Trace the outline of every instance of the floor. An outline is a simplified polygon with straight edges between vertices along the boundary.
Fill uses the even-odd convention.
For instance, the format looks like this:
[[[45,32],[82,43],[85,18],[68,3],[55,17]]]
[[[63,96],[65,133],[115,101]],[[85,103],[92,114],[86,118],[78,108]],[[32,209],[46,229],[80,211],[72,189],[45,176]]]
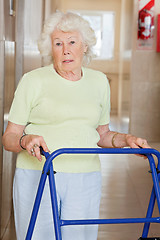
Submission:
[[[152,187],[152,182],[151,175],[152,174],[148,173],[149,167],[148,160],[138,156],[132,155],[101,155],[102,175],[102,198],[100,210],[100,218],[114,218],[141,217],[145,217],[146,212]],[[98,240],[137,240],[141,235],[143,227],[143,224],[122,224],[118,225],[100,225],[99,230]],[[112,116],[111,123],[111,129],[127,133],[128,131],[128,120],[127,116],[118,121],[117,117]],[[9,224],[5,234],[2,240],[16,240],[14,226],[13,213]],[[152,224],[149,233],[150,237],[160,236],[160,228],[159,224]],[[151,143],[152,147],[160,151],[160,143]],[[159,216],[158,211],[157,205],[155,205],[154,216]]]

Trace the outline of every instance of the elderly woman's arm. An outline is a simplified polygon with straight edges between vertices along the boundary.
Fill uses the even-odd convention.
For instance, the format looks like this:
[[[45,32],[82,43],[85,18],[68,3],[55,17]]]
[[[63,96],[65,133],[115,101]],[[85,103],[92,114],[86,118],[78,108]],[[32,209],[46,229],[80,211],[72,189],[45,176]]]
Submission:
[[[22,137],[25,126],[12,123],[13,122],[8,122],[8,124],[5,132],[2,139],[3,147],[4,145],[5,150],[17,153],[23,150],[22,147],[27,150],[29,154],[33,156],[31,149],[33,149],[34,145],[43,146],[41,147],[45,150],[43,151],[49,151],[49,150],[42,136],[28,134],[23,137],[21,143],[21,147],[20,144],[20,138]],[[34,155],[40,162],[42,159],[42,158],[40,154],[40,150],[39,147],[35,147],[37,148],[34,148]]]
[[[109,126],[107,123],[106,125],[102,125],[98,126],[97,130],[100,136],[100,141],[99,139],[98,146],[99,146],[103,148],[107,147],[110,148],[115,147],[119,148],[126,147],[136,148],[140,147],[145,148],[150,148],[150,147],[145,139],[140,138],[129,134],[118,133],[113,131],[110,131]]]

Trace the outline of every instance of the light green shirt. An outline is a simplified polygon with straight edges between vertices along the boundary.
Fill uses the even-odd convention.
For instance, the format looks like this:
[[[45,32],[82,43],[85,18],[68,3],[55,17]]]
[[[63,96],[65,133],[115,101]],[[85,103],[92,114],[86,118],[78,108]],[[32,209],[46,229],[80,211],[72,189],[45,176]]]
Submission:
[[[110,91],[108,81],[105,75],[101,72],[82,67],[83,77],[78,81],[70,81],[63,78],[54,70],[53,65],[50,65],[45,67],[34,70],[24,75],[19,84],[10,110],[9,119],[12,122],[16,124],[25,125],[29,122],[30,124],[26,127],[25,132],[28,134],[34,134],[42,136],[51,152],[60,148],[92,148],[96,147],[100,137],[96,129],[100,125],[108,124],[110,115]],[[100,163],[98,155],[82,155],[61,155],[54,160],[54,170],[60,172],[70,172],[72,173],[100,171]],[[19,153],[17,159],[17,168],[42,170],[45,159],[40,163],[36,158],[31,156],[24,150]]]

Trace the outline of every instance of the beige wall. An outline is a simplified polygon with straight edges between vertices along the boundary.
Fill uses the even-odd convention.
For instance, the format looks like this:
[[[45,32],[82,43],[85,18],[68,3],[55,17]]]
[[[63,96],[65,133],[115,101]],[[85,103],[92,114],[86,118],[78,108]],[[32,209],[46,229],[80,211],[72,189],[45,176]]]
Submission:
[[[0,71],[1,75],[0,80],[0,92],[1,90],[0,99],[0,114],[1,122],[0,126],[1,130],[1,134],[3,132],[6,124],[5,117],[10,107],[14,93],[15,83],[15,30],[14,32],[15,26],[15,20],[14,16],[9,16],[9,1],[0,1],[0,14],[1,18],[0,25],[1,30],[0,31]],[[0,139],[0,238],[1,238],[6,229],[9,221],[12,207],[12,181],[15,164],[15,161],[13,161],[13,154],[7,152],[3,150],[2,145],[2,139]]]
[[[142,136],[146,138],[150,141],[159,141],[160,139],[160,78],[160,53],[156,53],[156,27],[155,30],[154,45],[153,50],[136,50],[137,22],[137,10],[138,6],[137,4],[138,0],[134,0],[134,15],[133,38],[133,44],[132,49],[133,53],[132,55],[131,78],[131,96],[130,130],[133,134]],[[160,15],[160,5],[159,0],[155,0],[155,25],[156,23],[158,12]]]
[[[9,0],[0,0],[0,63],[0,70],[1,76],[0,81],[1,85],[0,90],[0,105],[1,133],[3,133],[6,127],[8,114],[13,98],[14,93],[16,85],[19,81],[23,73],[33,69],[41,66],[41,57],[36,47],[37,42],[41,29],[43,18],[43,1],[37,0],[32,1],[19,0],[15,1],[16,3],[16,15],[11,17],[9,10]],[[15,167],[15,155],[10,152],[4,150],[2,146],[2,139],[0,139],[0,240],[5,233],[9,223],[12,210],[12,186],[13,178]]]

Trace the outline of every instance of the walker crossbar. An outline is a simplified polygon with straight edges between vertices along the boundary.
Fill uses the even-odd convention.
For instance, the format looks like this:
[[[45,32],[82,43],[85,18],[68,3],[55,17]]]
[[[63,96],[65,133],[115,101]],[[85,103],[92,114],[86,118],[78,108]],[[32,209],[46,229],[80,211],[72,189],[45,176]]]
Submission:
[[[149,238],[142,238],[142,237],[137,240],[160,240],[160,238],[159,237]]]
[[[130,218],[114,219],[96,219],[80,220],[60,220],[60,224],[61,226],[72,225],[83,225],[100,224],[118,224],[135,223],[144,223],[149,222],[156,223],[160,223],[160,217],[156,217],[158,218]]]
[[[63,148],[57,150],[50,154],[45,152],[42,149],[42,154],[46,157],[46,161],[44,165],[34,205],[29,225],[26,237],[26,240],[31,240],[33,233],[34,228],[43,192],[47,176],[49,177],[50,192],[51,198],[53,217],[54,225],[56,240],[62,240],[61,231],[61,227],[67,225],[75,225],[98,224],[114,224],[141,223],[145,223],[144,226],[142,236],[140,239],[160,239],[158,238],[147,238],[150,225],[150,223],[160,223],[160,217],[156,217],[152,218],[153,211],[156,199],[160,215],[160,184],[159,186],[160,178],[160,172],[159,174],[160,166],[160,152],[154,149],[148,148],[144,149],[140,148],[133,149],[129,148],[97,148]],[[59,219],[58,207],[54,174],[53,166],[52,162],[55,158],[62,154],[139,154],[144,155],[148,158],[151,170],[152,177],[153,181],[153,187],[151,195],[147,213],[146,218],[131,218],[109,219],[98,219],[76,220],[67,220]],[[157,168],[156,169],[155,159],[154,161],[153,154],[158,160]]]

